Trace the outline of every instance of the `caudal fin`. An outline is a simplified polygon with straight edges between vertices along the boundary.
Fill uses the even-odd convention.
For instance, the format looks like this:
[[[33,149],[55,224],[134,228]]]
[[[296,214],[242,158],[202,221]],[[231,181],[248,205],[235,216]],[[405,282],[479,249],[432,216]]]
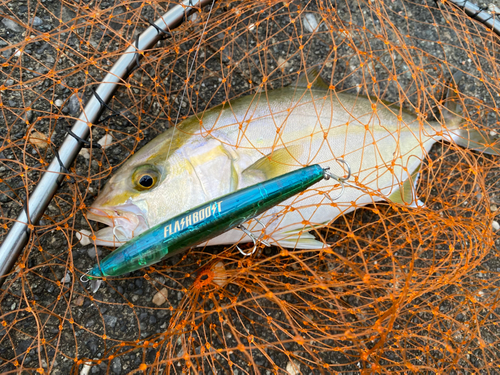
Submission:
[[[495,155],[500,155],[500,143],[496,137],[490,135],[487,131],[472,129],[463,128],[458,130],[450,130],[449,132],[454,142],[459,145],[463,147],[472,149],[481,152],[488,154]]]
[[[463,76],[463,72],[455,72],[448,85],[448,89],[446,94],[445,103],[441,113],[449,135],[450,140],[460,146],[478,151],[483,153],[495,155],[500,155],[500,143],[495,136],[491,135],[490,131],[484,130],[479,130],[468,127],[466,122],[463,117],[463,109],[459,101],[457,84]]]

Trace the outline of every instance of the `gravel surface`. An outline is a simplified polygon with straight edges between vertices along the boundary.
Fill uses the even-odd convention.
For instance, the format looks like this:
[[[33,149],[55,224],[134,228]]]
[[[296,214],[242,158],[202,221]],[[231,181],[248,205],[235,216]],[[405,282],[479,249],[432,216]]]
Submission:
[[[337,60],[331,50],[332,37],[337,43],[346,37],[341,34],[328,36],[326,24],[313,15],[321,4],[310,3],[303,18],[303,42],[307,47],[304,55],[288,56],[297,49],[297,35],[291,43],[285,41],[295,30],[281,5],[274,23],[256,29],[253,41],[242,37],[236,42],[242,49],[219,49],[233,37],[213,30],[199,54],[212,57],[196,73],[194,81],[202,81],[198,95],[183,95],[182,85],[188,60],[181,58],[172,64],[175,54],[153,54],[145,65],[132,75],[133,88],[118,90],[112,107],[120,116],[93,128],[92,138],[97,141],[110,133],[114,142],[104,150],[92,149],[89,154],[78,156],[72,173],[80,177],[76,184],[66,183],[61,186],[56,199],[51,202],[28,252],[23,255],[30,273],[7,284],[9,291],[1,296],[1,313],[6,326],[0,327],[0,368],[4,373],[17,370],[12,363],[14,357],[29,372],[40,368],[51,374],[84,373],[85,364],[73,360],[87,358],[94,359],[89,374],[123,374],[139,369],[141,364],[183,355],[180,343],[185,335],[179,333],[177,347],[154,346],[169,329],[175,311],[186,308],[185,292],[195,281],[200,267],[215,259],[224,248],[209,248],[202,257],[198,251],[168,259],[173,274],[135,272],[124,279],[109,281],[92,297],[70,269],[85,271],[96,262],[96,257],[108,254],[109,248],[77,245],[73,230],[88,229],[90,225],[72,200],[78,190],[78,204],[90,205],[116,166],[120,165],[135,148],[139,148],[166,129],[175,118],[179,108],[181,117],[221,103],[226,97],[255,92],[262,81],[262,64],[270,71],[268,89],[290,84],[304,67],[321,64],[327,68],[322,74],[326,81],[338,82],[337,90],[363,91],[358,85],[364,81],[356,56]],[[37,181],[40,172],[62,142],[66,128],[91,94],[88,84],[102,80],[103,70],[89,65],[87,74],[77,67],[90,56],[93,49],[99,50],[99,65],[108,68],[118,58],[113,52],[121,43],[111,31],[79,27],[80,37],[68,30],[73,20],[80,20],[76,6],[67,6],[58,1],[42,0],[36,10],[23,1],[0,4],[0,16],[10,14],[28,24],[40,34],[63,30],[59,40],[64,52],[42,40],[28,44],[21,57],[25,70],[20,81],[19,72],[11,65],[0,69],[0,81],[7,89],[1,92],[3,107],[0,123],[0,136],[13,142],[27,136],[27,122],[33,124],[38,132],[50,135],[51,147],[4,147],[0,154],[0,206],[2,218],[15,218],[21,209],[19,202],[27,187],[18,160],[29,166],[27,174],[30,181]],[[386,1],[386,11],[395,28],[417,36],[407,40],[429,55],[422,55],[422,69],[432,72],[440,58],[468,72],[477,72],[477,60],[471,60],[452,29],[441,27],[439,34],[429,21],[432,15],[439,26],[447,23],[438,11],[425,10],[418,4]],[[301,347],[295,342],[286,342],[281,350],[251,350],[253,361],[261,373],[274,373],[269,357],[281,370],[293,374],[297,366],[306,374],[311,370],[303,363],[292,363],[284,351],[295,352]],[[4,16],[0,22],[0,63],[11,62],[24,38],[26,29]],[[380,17],[367,7],[337,2],[336,13],[343,22],[366,27],[374,33],[379,29]],[[404,61],[388,54],[381,54],[379,65],[374,66],[380,81],[387,77],[382,65],[398,64],[398,82],[411,93],[411,72]],[[227,373],[242,374],[248,371],[248,358],[235,352],[214,355],[216,366]],[[349,354],[332,351],[316,354],[345,374],[359,374],[358,360],[353,361]],[[467,79],[460,83],[460,91],[489,104],[493,99],[487,85],[479,84],[478,79]],[[260,301],[263,312],[244,311],[245,316],[264,325],[264,313],[280,321],[287,318],[272,302]],[[107,9],[114,5],[114,20],[108,27],[119,31],[129,12],[120,2],[102,1],[95,8]],[[169,108],[160,108],[139,86],[152,87],[155,78],[164,83],[158,94],[169,93]],[[268,56],[275,57],[263,63],[254,56],[252,61],[244,59],[244,52],[264,40],[270,41]],[[473,271],[485,277],[498,277],[500,262],[493,250],[483,264]],[[213,347],[238,347],[233,331],[219,328],[211,338]],[[220,89],[221,65],[228,71],[236,68],[231,62],[242,60],[246,65],[235,70],[229,92]],[[496,173],[488,178],[491,203],[500,205],[498,177]],[[485,321],[483,338],[497,344],[500,331]],[[382,94],[385,100],[396,101],[400,95],[394,85],[388,85]],[[264,342],[283,338],[282,333],[262,330],[260,339]],[[123,39],[130,40],[147,25],[137,24],[137,28],[123,29]],[[174,34],[174,40],[203,27],[192,20],[189,28]],[[347,43],[339,43],[337,56],[347,56],[353,52]],[[56,85],[47,76],[53,67],[57,68],[62,83]],[[142,19],[154,19],[158,15],[149,7],[143,7]],[[204,302],[206,311],[224,299],[215,297]],[[371,39],[372,50],[385,48],[383,40]],[[187,371],[183,360],[173,364],[173,372]],[[28,301],[37,306],[36,319],[26,310]],[[483,63],[484,72],[496,77],[495,68]],[[481,370],[486,359],[469,360]],[[167,49],[174,41],[168,39],[159,45],[159,49]],[[245,22],[249,25],[258,21],[259,15],[251,15]],[[162,299],[156,296],[162,289],[169,297],[159,306]],[[68,227],[60,230],[52,224],[64,220]],[[279,251],[266,248],[262,256],[271,256]],[[228,285],[228,294],[241,292],[233,285]],[[186,50],[197,45],[195,40],[181,46]],[[204,347],[199,345],[191,355],[200,354]],[[498,346],[491,350],[492,357],[498,354]],[[141,130],[137,139],[127,134],[137,134],[138,126]],[[321,32],[318,37],[313,36],[316,26]],[[68,257],[68,242],[74,244]],[[276,68],[285,62],[284,72]],[[332,64],[338,65],[332,78]],[[134,10],[140,3],[129,3]],[[486,120],[495,125],[490,114]],[[495,246],[500,250],[500,242],[496,239]],[[234,327],[239,324],[234,313]],[[206,366],[202,373],[212,373]],[[80,93],[74,89],[86,86]],[[354,306],[356,299],[346,301]],[[213,17],[224,11],[219,8]],[[220,72],[210,77],[210,71]],[[394,353],[394,361],[401,360]],[[297,2],[289,6],[296,9]]]

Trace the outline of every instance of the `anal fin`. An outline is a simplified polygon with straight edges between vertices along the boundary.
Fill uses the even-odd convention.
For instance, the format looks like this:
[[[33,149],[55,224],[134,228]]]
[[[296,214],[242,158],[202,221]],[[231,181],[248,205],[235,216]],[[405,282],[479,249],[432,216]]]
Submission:
[[[281,246],[286,248],[307,249],[321,249],[329,247],[328,245],[322,242],[317,240],[313,234],[308,231],[324,227],[329,221],[325,221],[327,222],[316,224],[308,225],[304,227],[302,226],[282,233],[282,238],[275,241]]]
[[[301,234],[296,236],[291,236],[286,238],[280,239],[276,241],[279,245],[285,248],[306,249],[321,249],[326,248],[329,246],[322,242],[317,240],[312,234],[305,232]]]
[[[387,198],[392,202],[401,204],[406,206],[415,208],[425,206],[425,204],[419,200],[416,191],[419,176],[420,166],[419,164],[416,169],[412,172],[411,176],[404,181],[400,188],[397,189]]]

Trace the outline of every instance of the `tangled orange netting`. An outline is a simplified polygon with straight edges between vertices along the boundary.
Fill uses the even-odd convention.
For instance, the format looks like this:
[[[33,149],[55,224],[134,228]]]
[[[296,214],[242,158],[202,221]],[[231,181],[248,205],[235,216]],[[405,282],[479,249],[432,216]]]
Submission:
[[[323,250],[263,249],[259,254],[244,260],[234,247],[196,249],[126,277],[110,280],[93,296],[79,280],[81,274],[109,249],[79,245],[74,232],[96,226],[85,219],[86,211],[106,181],[133,152],[179,120],[239,96],[288,86],[310,67],[318,65],[331,90],[395,102],[412,112],[433,116],[449,79],[456,70],[466,73],[457,90],[465,119],[477,129],[497,130],[499,93],[498,36],[445,1],[273,1],[259,2],[225,0],[214,3],[212,11],[197,12],[143,58],[142,64],[118,90],[110,105],[115,114],[92,126],[91,140],[106,147],[82,152],[41,220],[0,295],[0,373],[31,371],[54,374],[79,373],[289,373],[492,373],[499,372],[499,264],[492,225],[499,200],[497,159],[447,143],[437,143],[422,164],[418,192],[427,208],[414,209],[391,203],[379,203],[356,210],[314,233],[331,246]],[[66,134],[95,87],[132,40],[174,3],[153,1],[42,1],[0,2],[0,224],[5,235]]]

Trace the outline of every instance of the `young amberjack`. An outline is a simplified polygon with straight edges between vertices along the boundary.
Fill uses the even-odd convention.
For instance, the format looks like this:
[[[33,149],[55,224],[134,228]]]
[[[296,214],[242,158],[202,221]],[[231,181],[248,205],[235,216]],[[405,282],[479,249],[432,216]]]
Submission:
[[[96,244],[118,246],[149,228],[192,208],[221,196],[307,165],[318,164],[331,166],[334,173],[341,176],[345,173],[344,165],[337,160],[343,158],[352,170],[353,182],[360,189],[347,187],[341,198],[333,205],[322,193],[336,194],[339,185],[334,181],[323,181],[299,196],[291,198],[280,205],[267,211],[259,217],[270,237],[269,242],[285,247],[304,248],[321,248],[325,246],[306,231],[326,224],[338,217],[355,209],[380,200],[389,200],[410,206],[420,205],[414,188],[422,160],[435,142],[443,140],[491,154],[499,154],[500,150],[487,133],[467,128],[453,100],[448,100],[449,106],[443,109],[443,121],[429,121],[424,117],[376,99],[337,92],[329,88],[313,68],[301,76],[296,84],[278,90],[264,91],[230,101],[187,119],[154,139],[127,160],[108,182],[88,212],[88,218],[109,225],[96,233]],[[209,244],[233,244],[243,238],[240,230],[231,230],[211,240]],[[81,243],[89,243],[88,237],[80,233]],[[257,236],[261,226],[255,228]]]

